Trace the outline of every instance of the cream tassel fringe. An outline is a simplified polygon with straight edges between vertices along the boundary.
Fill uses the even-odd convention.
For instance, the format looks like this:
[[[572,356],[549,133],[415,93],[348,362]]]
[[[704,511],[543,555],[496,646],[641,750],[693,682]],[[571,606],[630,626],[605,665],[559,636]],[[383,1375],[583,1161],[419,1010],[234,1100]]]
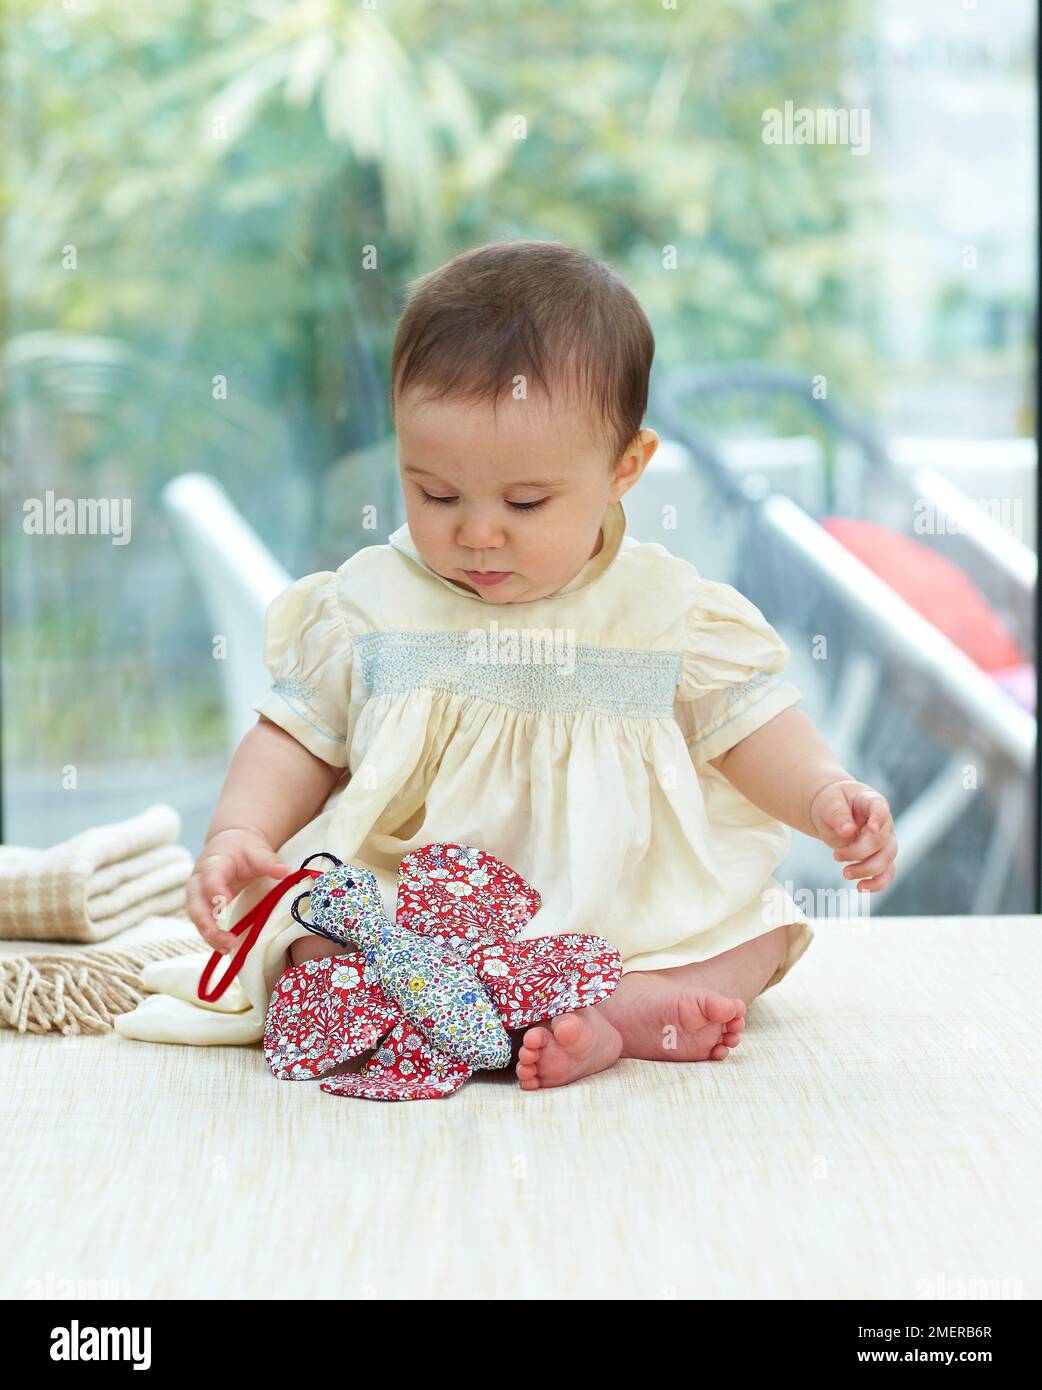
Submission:
[[[112,1031],[114,1018],[133,1009],[148,994],[138,973],[147,962],[201,950],[198,940],[151,942],[117,951],[86,949],[73,954],[56,954],[0,959],[0,1028],[34,1033],[93,1034]]]

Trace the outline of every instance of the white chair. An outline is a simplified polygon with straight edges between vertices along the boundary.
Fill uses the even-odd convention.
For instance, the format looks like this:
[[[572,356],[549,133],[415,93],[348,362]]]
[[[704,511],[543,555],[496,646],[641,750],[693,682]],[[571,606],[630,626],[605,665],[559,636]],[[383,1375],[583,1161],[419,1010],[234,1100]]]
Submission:
[[[227,744],[229,756],[258,717],[251,706],[271,681],[263,657],[266,610],[272,599],[292,582],[292,577],[274,558],[234,506],[225,490],[213,478],[197,472],[177,476],[162,489],[161,502],[200,589],[216,638],[223,638],[223,646],[216,655],[223,693]]]
[[[847,645],[819,727],[841,762],[865,780],[879,782],[864,767],[873,717],[883,696],[901,703],[923,737],[950,751],[932,778],[903,806],[893,805],[904,881],[983,793],[991,797],[994,809],[993,824],[966,911],[977,914],[998,912],[1018,848],[1029,861],[1026,809],[1035,767],[1036,721],[959,648],[788,498],[776,493],[761,502],[752,531],[757,556],[763,559],[763,591],[778,595],[821,595],[833,616],[831,628],[842,631]],[[802,856],[808,860],[813,850],[824,864],[822,847],[808,841]],[[881,909],[892,888],[874,895],[873,910]],[[967,786],[966,768],[976,769],[976,786]]]
[[[941,632],[904,601],[790,498],[772,491],[769,479],[752,474],[737,479],[734,494],[724,496],[710,472],[696,465],[687,447],[665,441],[625,504],[632,534],[644,541],[657,541],[694,564],[705,577],[731,581],[765,612],[793,652],[787,674],[804,694],[804,706],[844,766],[885,793],[893,806],[900,849],[901,882],[907,885],[932,851],[982,793],[993,799],[993,822],[965,911],[998,912],[1017,856],[1030,861],[1028,801],[1034,770],[1035,720]],[[876,716],[887,699],[900,703],[916,746],[907,748],[908,757],[929,744],[935,770],[906,804],[896,804],[884,767],[874,761]],[[802,884],[833,882],[838,871],[830,850],[816,841],[794,835],[785,871]],[[992,561],[991,575],[1006,575],[1011,610],[1022,606],[1034,569],[1023,556],[1012,574],[1008,554],[1004,568]],[[808,632],[842,633],[842,649],[823,662],[809,656]],[[918,477],[908,483],[956,515],[956,501],[935,479]],[[987,527],[972,527],[958,539],[982,553],[991,539]],[[979,792],[965,787],[965,766],[977,767]],[[679,510],[681,523],[674,532],[662,528],[671,507]],[[873,911],[882,910],[890,888],[873,895]],[[924,878],[921,910],[928,910],[930,879]]]

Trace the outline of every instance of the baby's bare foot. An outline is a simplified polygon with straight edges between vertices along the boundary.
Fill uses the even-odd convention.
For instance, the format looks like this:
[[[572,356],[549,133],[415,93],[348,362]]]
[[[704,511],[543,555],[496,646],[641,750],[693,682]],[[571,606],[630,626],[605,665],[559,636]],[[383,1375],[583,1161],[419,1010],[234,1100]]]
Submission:
[[[524,1035],[515,1070],[522,1089],[529,1090],[559,1086],[614,1065],[620,1055],[622,1040],[617,1030],[594,1006],[572,1013],[563,1014],[549,1022],[549,1026],[537,1025],[528,1029]]]
[[[622,1057],[673,1061],[724,1060],[729,1054],[729,1049],[738,1045],[745,1026],[746,1005],[742,999],[728,996],[707,988],[670,981],[632,971],[622,979],[613,995],[596,1006],[622,1037]]]

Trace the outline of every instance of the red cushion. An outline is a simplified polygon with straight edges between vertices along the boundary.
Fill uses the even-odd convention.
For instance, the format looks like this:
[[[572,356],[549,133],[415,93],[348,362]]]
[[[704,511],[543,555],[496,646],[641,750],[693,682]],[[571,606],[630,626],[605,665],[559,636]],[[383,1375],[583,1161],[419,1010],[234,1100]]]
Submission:
[[[968,655],[981,669],[990,672],[1030,661],[975,584],[956,565],[924,543],[873,522],[843,517],[824,517],[820,523],[837,540]]]

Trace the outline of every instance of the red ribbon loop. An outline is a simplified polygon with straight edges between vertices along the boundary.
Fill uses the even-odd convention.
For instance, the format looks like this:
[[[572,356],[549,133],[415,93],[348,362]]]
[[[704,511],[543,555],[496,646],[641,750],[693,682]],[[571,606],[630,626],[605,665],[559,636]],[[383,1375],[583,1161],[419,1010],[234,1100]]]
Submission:
[[[213,990],[208,994],[204,991],[217,964],[225,958],[221,952],[214,951],[200,978],[197,992],[199,999],[205,1002],[213,1002],[220,998],[241,969],[249,952],[255,943],[277,901],[287,889],[308,877],[315,878],[321,877],[321,871],[309,868],[302,868],[288,875],[273,888],[230,930],[233,935],[248,933],[236,952],[229,967]]]

